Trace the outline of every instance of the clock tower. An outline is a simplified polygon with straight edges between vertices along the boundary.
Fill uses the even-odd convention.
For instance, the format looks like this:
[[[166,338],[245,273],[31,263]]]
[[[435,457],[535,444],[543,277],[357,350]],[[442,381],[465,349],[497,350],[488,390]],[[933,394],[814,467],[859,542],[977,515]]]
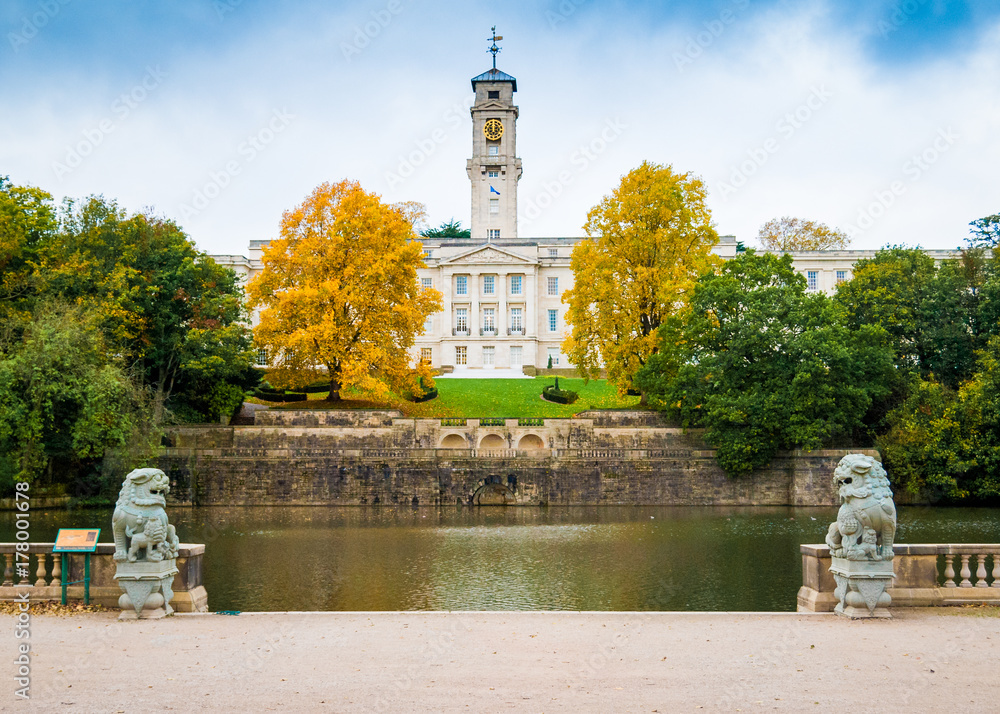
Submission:
[[[516,157],[516,122],[519,108],[513,104],[513,93],[517,91],[516,79],[496,68],[496,54],[500,51],[495,42],[503,38],[495,35],[495,28],[490,51],[493,55],[493,68],[471,79],[476,98],[471,110],[473,129],[473,145],[472,158],[467,161],[467,172],[471,182],[471,239],[484,242],[499,238],[517,238],[517,183],[522,174],[521,159]]]

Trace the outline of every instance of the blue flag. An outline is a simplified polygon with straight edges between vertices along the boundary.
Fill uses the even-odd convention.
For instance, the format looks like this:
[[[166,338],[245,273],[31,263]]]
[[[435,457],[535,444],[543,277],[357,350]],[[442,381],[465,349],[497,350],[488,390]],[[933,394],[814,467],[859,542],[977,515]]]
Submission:
[[[493,193],[497,194],[499,197],[500,193],[500,192],[495,189],[491,184],[490,187],[490,192]]]

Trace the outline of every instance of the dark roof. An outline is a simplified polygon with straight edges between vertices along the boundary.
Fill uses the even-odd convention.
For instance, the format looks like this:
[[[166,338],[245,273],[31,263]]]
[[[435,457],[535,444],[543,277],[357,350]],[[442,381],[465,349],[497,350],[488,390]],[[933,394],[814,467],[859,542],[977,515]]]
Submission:
[[[516,79],[512,76],[505,73],[498,69],[493,68],[471,79],[473,89],[475,92],[475,86],[477,82],[511,82],[513,85],[513,91],[517,92]]]

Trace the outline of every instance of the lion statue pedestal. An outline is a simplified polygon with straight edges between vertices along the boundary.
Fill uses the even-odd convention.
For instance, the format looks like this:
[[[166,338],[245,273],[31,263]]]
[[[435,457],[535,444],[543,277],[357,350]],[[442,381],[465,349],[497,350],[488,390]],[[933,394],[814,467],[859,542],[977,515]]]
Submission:
[[[833,481],[842,502],[835,522],[830,525],[826,539],[831,553],[831,571],[837,584],[835,592],[838,602],[835,613],[854,619],[869,618],[891,618],[888,607],[892,599],[886,591],[893,579],[893,545],[896,528],[896,511],[886,473],[880,463],[871,457],[860,454],[849,454],[840,461],[834,473]]]
[[[174,526],[170,525],[165,510],[165,496],[169,489],[169,480],[161,470],[152,468],[132,470],[124,481],[114,513],[112,523],[115,545],[114,559],[117,565],[115,578],[124,592],[118,603],[123,612],[118,619],[152,619],[174,613],[169,601],[173,598],[172,583],[177,572],[176,560],[179,543]]]

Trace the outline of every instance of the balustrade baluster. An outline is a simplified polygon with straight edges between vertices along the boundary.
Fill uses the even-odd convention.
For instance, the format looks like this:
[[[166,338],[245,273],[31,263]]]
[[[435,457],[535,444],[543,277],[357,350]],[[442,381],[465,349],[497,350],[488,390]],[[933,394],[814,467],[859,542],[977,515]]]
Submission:
[[[37,559],[37,565],[35,587],[43,587],[47,585],[46,577],[47,565],[46,561],[47,557],[45,553],[39,553],[36,555]]]
[[[5,565],[4,569],[3,586],[12,586],[13,566],[14,553],[2,555]]]
[[[969,566],[970,554],[961,554],[961,573],[962,580],[959,587],[964,588],[972,587],[971,580],[970,581],[971,571]]]
[[[977,569],[976,573],[977,581],[975,587],[980,588],[985,588],[989,586],[986,581],[987,573],[985,561],[986,561],[986,554],[981,553],[977,555]]]
[[[955,576],[954,559],[958,557],[950,554],[946,554],[944,557],[946,566],[944,575],[945,579],[944,587],[951,588],[957,587],[957,585],[954,581]]]
[[[52,569],[52,576],[51,583],[54,585],[61,585],[61,564],[62,556],[59,554],[53,554],[52,557],[53,564]]]
[[[996,588],[1000,588],[1000,551],[996,551],[992,554],[993,562],[993,567],[992,571],[993,581],[992,587]]]

